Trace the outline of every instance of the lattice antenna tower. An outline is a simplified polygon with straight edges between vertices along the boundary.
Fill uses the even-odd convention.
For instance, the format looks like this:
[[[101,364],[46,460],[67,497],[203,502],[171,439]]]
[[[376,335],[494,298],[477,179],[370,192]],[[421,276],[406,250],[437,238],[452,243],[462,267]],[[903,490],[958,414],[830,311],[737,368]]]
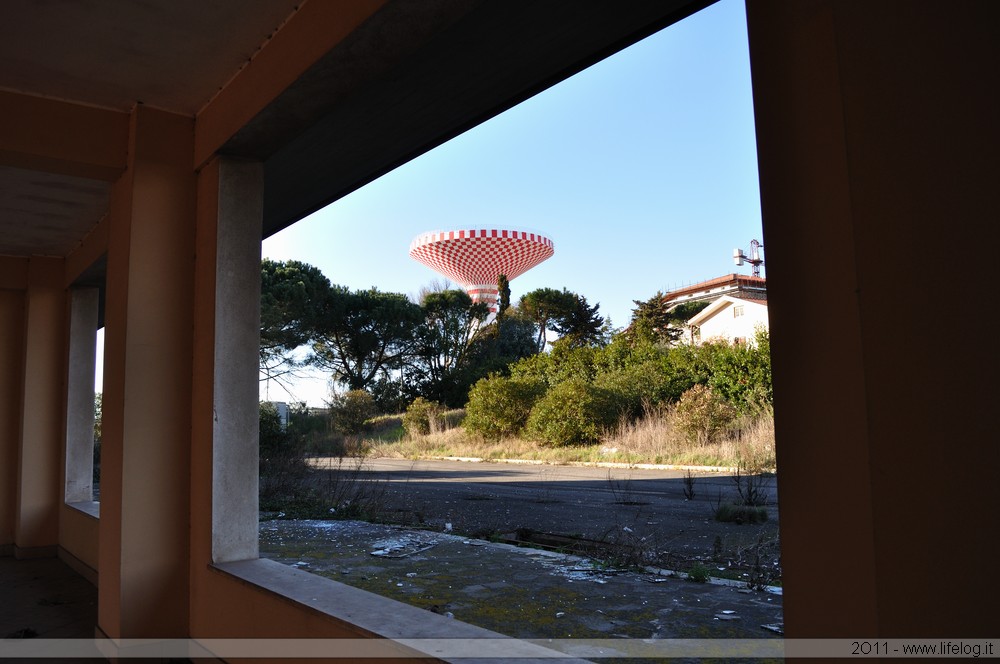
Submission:
[[[760,266],[764,264],[764,260],[761,256],[760,251],[764,247],[757,239],[752,239],[750,245],[750,253],[749,258],[741,248],[734,248],[733,253],[734,263],[738,266],[742,266],[744,262],[749,263],[752,267],[752,273],[754,277],[760,277]]]

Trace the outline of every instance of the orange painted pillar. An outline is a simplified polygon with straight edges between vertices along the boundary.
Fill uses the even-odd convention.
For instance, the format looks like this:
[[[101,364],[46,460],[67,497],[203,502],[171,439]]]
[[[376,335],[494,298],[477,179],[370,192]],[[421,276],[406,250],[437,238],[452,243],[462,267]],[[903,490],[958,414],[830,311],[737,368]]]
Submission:
[[[58,258],[31,257],[28,262],[28,285],[26,297],[20,427],[20,440],[14,533],[15,556],[30,557],[55,555],[58,541],[58,515],[63,496],[59,486],[62,434],[62,418],[66,300],[63,285],[64,261]]]
[[[131,116],[127,171],[112,187],[105,318],[105,347],[99,573],[99,629],[112,638],[174,638],[188,635],[189,500],[193,269],[194,260],[195,175],[192,169],[193,119],[138,106]]]
[[[25,296],[27,281],[27,259],[0,258],[0,555],[12,555],[14,548],[14,535],[17,500],[18,462],[20,454],[20,432],[24,354]]]
[[[997,500],[995,488],[1000,451],[991,414],[996,408],[996,335],[977,307],[994,299],[995,271],[989,253],[998,245],[996,184],[1000,179],[994,147],[1000,142],[993,80],[1000,55],[996,34],[1000,4],[970,0],[945,9],[933,2],[840,2],[832,0],[750,0],[747,8],[764,234],[768,253],[768,295],[773,373],[786,636],[792,638],[986,638],[996,633],[995,601],[1000,583],[994,574]]]

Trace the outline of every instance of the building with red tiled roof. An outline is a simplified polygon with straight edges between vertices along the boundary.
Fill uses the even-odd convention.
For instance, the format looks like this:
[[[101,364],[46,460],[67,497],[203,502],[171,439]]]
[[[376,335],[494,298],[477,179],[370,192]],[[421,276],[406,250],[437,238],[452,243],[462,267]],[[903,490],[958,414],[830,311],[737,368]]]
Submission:
[[[710,305],[683,326],[684,332],[681,336],[686,342],[695,344],[712,339],[724,338],[731,341],[744,342],[753,338],[754,326],[761,325],[767,330],[767,302],[766,279],[758,276],[742,275],[734,273],[698,283],[668,292],[663,295],[663,306],[668,312],[683,304],[701,302]],[[723,307],[732,315],[741,314],[748,308],[743,306],[732,307],[732,302],[745,302],[754,313],[753,322],[734,320],[723,326],[717,314]],[[710,309],[713,314],[707,318],[703,314]],[[716,306],[721,300],[725,301],[725,307]],[[707,329],[702,329],[707,322]]]
[[[668,308],[687,302],[712,302],[725,295],[750,300],[766,300],[766,279],[762,277],[743,275],[733,273],[728,275],[701,282],[665,293],[663,301]]]

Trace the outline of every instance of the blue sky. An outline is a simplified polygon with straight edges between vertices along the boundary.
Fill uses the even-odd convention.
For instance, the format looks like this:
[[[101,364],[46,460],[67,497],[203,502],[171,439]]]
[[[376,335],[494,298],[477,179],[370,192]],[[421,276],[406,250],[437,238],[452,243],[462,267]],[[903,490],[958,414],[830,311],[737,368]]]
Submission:
[[[617,54],[399,168],[263,242],[263,256],[276,260],[296,259],[319,267],[331,281],[355,289],[371,287],[413,295],[440,275],[407,257],[410,240],[423,231],[481,226],[527,227],[547,234],[555,243],[555,256],[511,282],[512,300],[538,287],[566,288],[583,295],[618,327],[626,326],[635,299],[649,299],[654,293],[734,272],[750,273],[750,266],[736,267],[730,257],[735,246],[749,250],[750,239],[762,239],[751,90],[744,7],[742,0],[725,0]],[[318,406],[329,392],[324,376],[298,382],[291,397],[273,385],[261,395],[276,400],[303,400]]]

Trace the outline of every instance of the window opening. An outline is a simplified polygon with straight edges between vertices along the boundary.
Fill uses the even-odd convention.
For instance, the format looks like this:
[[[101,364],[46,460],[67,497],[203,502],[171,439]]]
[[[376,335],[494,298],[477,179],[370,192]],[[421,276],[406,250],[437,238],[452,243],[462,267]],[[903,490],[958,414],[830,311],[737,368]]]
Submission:
[[[752,339],[738,349],[733,335],[685,326],[700,308],[667,320],[668,304],[701,305],[732,291],[713,283],[727,267],[732,239],[759,234],[759,205],[743,4],[723,0],[384,176],[264,242],[262,270],[262,374],[260,398],[260,554],[324,576],[514,636],[565,636],[570,623],[577,637],[588,632],[548,599],[568,589],[531,581],[538,597],[517,599],[518,582],[485,574],[522,564],[493,555],[496,541],[577,555],[543,571],[546,578],[606,587],[639,568],[670,569],[694,581],[724,578],[762,592],[780,582],[773,470],[773,421],[750,416],[750,394],[726,394],[721,384],[751,386],[769,396],[769,361]],[[446,306],[464,292],[402,255],[411,239],[444,223],[459,229],[519,226],[552,234],[555,257],[511,282],[510,326],[543,349],[512,371],[518,381],[464,373],[465,384],[440,382],[441,367],[469,370],[471,359],[496,360],[501,351],[484,341],[473,351],[460,342],[492,323],[469,323],[470,309]],[[654,364],[596,363],[594,357],[626,356],[635,342],[655,356],[746,353],[753,372],[715,383],[667,386],[654,403],[640,388]],[[429,457],[514,458],[531,453],[540,461],[634,464],[638,461],[740,469],[731,473],[425,460]],[[707,51],[685,59],[676,48],[713,49],[694,25],[722,43],[744,42],[736,60],[695,70]],[[669,512],[701,520],[710,501],[714,518],[695,538],[678,545]],[[667,117],[654,97],[664,92],[710,104]],[[595,411],[571,433],[559,429],[571,416],[559,408],[579,401]],[[571,340],[588,312],[610,317],[587,342]],[[637,636],[649,638],[660,633],[624,614],[606,618]],[[316,343],[310,324],[330,311],[344,312]],[[631,590],[643,597],[658,585],[640,577]],[[678,449],[665,456],[656,444],[675,436]],[[392,336],[415,319],[420,335]],[[674,142],[697,134],[683,158]],[[538,310],[563,305],[565,312],[546,319]],[[667,409],[688,413],[687,419],[665,421]],[[555,291],[530,302],[520,298],[546,288]],[[708,95],[719,88],[733,94],[723,102]],[[478,395],[485,405],[478,424],[473,404]],[[717,242],[687,233],[706,228]],[[526,633],[544,622],[553,631]],[[689,180],[684,175],[699,171],[713,174]],[[642,125],[635,135],[615,132]],[[764,622],[780,623],[780,611]]]

